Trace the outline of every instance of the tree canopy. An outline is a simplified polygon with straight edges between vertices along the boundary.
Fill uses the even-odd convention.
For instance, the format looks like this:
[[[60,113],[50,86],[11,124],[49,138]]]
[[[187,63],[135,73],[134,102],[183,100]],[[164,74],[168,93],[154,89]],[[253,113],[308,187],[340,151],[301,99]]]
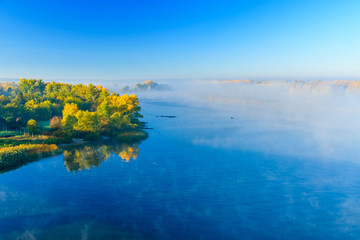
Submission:
[[[114,130],[119,131],[125,129],[138,128],[141,124],[139,118],[141,118],[139,101],[136,95],[120,95],[115,93],[111,93],[106,88],[99,86],[78,84],[74,85],[66,83],[50,82],[45,82],[41,80],[27,79],[21,78],[18,84],[10,83],[6,83],[0,84],[0,119],[7,124],[9,128],[15,129],[25,127],[27,122],[31,119],[36,122],[41,121],[49,121],[53,119],[52,131],[59,131],[64,135],[72,135],[76,132],[82,134],[92,133],[101,134],[111,134]]]

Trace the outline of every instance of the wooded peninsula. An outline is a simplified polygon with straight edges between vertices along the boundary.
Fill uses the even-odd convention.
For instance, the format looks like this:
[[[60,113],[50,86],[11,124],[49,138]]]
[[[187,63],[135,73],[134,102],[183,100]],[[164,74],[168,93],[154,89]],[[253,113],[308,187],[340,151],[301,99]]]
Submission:
[[[108,89],[100,86],[78,84],[74,85],[66,83],[52,82],[45,82],[40,80],[22,78],[18,83],[0,83],[0,90],[0,144],[0,170],[11,168],[24,163],[59,152],[59,146],[66,144],[71,144],[74,138],[82,139],[86,141],[99,140],[105,137],[121,141],[135,141],[147,138],[147,133],[142,130],[144,123],[140,121],[141,117],[139,101],[136,95],[110,93]]]

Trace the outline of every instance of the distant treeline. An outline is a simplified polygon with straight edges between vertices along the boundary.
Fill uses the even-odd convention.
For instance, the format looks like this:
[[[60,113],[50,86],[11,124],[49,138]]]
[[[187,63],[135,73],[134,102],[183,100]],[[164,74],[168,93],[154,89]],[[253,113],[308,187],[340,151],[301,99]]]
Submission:
[[[122,92],[140,91],[158,90],[168,90],[170,89],[169,85],[163,84],[159,84],[150,80],[148,80],[142,83],[136,83],[134,86],[134,88],[130,88],[129,86],[125,86],[122,88]]]
[[[12,95],[16,94],[17,88],[16,83],[12,82],[3,82],[5,83],[0,83],[0,95],[8,96],[12,96]]]

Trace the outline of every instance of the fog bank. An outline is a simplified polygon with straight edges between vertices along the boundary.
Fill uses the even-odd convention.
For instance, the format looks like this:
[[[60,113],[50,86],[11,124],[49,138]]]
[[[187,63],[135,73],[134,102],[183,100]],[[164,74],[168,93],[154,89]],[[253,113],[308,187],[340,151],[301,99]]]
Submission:
[[[272,82],[232,81],[186,81],[182,82],[167,82],[172,90],[164,91],[145,91],[136,93],[142,102],[145,120],[149,122],[150,127],[169,129],[169,134],[179,134],[196,144],[248,151],[258,151],[263,153],[327,159],[355,159],[359,156],[360,132],[358,125],[360,117],[360,92],[357,87],[359,83],[348,81],[311,82],[306,83],[299,81],[292,82],[276,81]],[[174,119],[160,119],[155,116],[168,114],[178,116]],[[112,88],[116,91],[120,90]]]

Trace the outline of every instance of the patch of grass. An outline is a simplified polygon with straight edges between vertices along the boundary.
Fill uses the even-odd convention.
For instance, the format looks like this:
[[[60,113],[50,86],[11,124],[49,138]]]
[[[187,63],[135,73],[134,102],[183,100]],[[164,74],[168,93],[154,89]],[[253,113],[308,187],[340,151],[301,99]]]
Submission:
[[[52,129],[50,127],[50,121],[38,121],[38,127],[42,128],[44,130],[48,130]]]
[[[142,130],[132,130],[130,131],[125,131],[120,133],[116,135],[116,140],[123,142],[134,142],[141,141],[147,139],[148,135],[148,134],[146,131]]]
[[[49,136],[43,135],[38,135],[33,137],[30,135],[16,135],[18,136],[6,137],[0,137],[0,145],[7,145],[14,146],[22,144],[56,144],[60,141],[57,138]]]
[[[0,137],[11,136],[13,136],[17,135],[16,131],[0,131]]]

